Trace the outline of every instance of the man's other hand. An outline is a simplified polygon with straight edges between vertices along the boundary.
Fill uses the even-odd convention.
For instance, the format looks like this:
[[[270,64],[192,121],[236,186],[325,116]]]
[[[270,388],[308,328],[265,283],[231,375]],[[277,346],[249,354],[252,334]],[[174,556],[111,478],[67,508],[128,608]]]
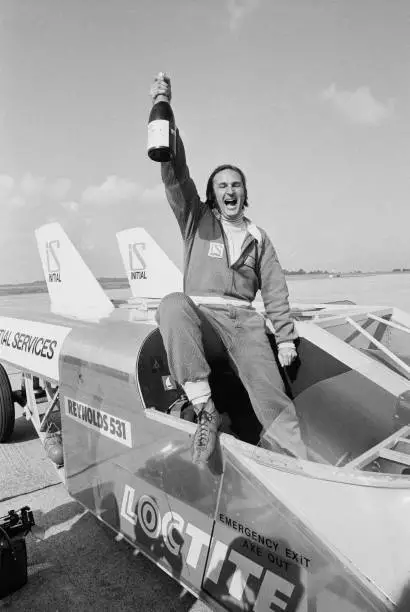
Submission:
[[[286,345],[279,345],[278,350],[278,358],[280,363],[282,367],[286,367],[290,365],[295,360],[297,356],[297,352],[294,346]]]
[[[156,99],[160,94],[168,98],[168,101],[171,101],[171,83],[170,78],[165,74],[167,73],[160,72],[155,78],[150,90],[150,95],[154,104]]]

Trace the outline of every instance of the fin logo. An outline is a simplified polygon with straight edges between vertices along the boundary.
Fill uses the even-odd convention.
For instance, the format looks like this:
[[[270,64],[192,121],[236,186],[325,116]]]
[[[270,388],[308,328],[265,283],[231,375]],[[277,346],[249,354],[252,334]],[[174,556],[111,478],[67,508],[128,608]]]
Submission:
[[[129,262],[130,274],[131,280],[136,280],[147,279],[146,269],[147,267],[146,262],[142,253],[146,248],[146,243],[140,242],[135,242],[128,245]]]
[[[61,283],[60,268],[60,263],[59,258],[57,253],[60,247],[60,240],[54,240],[46,242],[46,256],[48,275],[48,282],[53,283]]]

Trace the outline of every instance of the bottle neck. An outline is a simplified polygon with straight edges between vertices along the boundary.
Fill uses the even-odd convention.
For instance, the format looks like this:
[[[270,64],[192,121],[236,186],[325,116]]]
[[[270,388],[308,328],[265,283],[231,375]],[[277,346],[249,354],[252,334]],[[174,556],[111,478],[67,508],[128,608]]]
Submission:
[[[158,102],[166,102],[169,104],[170,102],[168,97],[164,95],[157,95],[153,101],[153,104],[155,104]]]

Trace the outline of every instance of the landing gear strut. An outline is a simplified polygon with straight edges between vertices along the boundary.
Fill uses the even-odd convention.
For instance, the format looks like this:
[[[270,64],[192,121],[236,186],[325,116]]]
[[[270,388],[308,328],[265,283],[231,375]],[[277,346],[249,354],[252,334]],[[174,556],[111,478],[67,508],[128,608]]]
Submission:
[[[64,462],[61,429],[61,421],[59,399],[59,385],[27,372],[22,372],[21,389],[13,391],[10,382],[9,377],[4,367],[0,363],[0,443],[8,441],[12,436],[15,420],[14,402],[18,403],[22,407],[26,420],[31,421],[45,449],[47,456],[55,463],[57,468],[61,468]],[[63,471],[59,470],[60,476],[64,479]]]
[[[28,373],[23,373],[22,380],[26,399],[25,414],[27,420],[31,420],[43,444],[48,457],[60,468],[63,464],[63,449],[61,433],[61,421],[59,411],[59,386],[53,386],[48,380],[43,380],[41,386],[38,377],[32,375]],[[42,404],[46,404],[45,412],[40,412],[39,407]]]

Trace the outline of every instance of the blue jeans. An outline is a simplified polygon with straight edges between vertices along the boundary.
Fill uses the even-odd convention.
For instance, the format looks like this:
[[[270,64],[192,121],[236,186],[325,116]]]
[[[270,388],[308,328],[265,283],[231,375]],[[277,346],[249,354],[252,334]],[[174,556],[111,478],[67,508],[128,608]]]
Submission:
[[[197,305],[184,293],[172,293],[162,299],[157,312],[157,320],[167,355],[171,375],[181,385],[193,381],[208,379],[211,369],[208,362],[214,362],[227,356],[232,363],[248,394],[257,418],[262,426],[261,446],[278,451],[284,450],[294,456],[306,459],[306,448],[301,438],[300,428],[294,405],[290,398],[286,395],[284,385],[270,344],[265,329],[265,322],[262,316],[250,307],[226,305]]]

